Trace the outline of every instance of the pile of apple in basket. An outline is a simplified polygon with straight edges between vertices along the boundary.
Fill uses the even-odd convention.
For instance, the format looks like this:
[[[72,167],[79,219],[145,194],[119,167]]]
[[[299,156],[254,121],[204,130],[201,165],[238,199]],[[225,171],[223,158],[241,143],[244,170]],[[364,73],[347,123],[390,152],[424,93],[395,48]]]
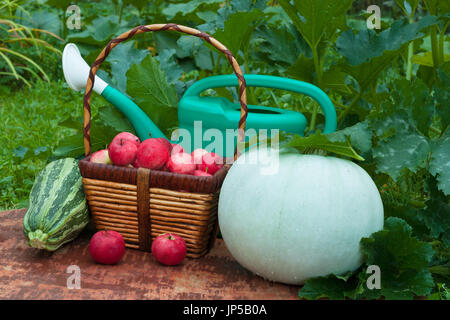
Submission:
[[[169,171],[174,173],[201,176],[211,176],[223,166],[223,158],[214,153],[201,149],[196,149],[190,154],[185,151],[181,145],[170,143],[166,138],[151,138],[141,142],[138,137],[128,132],[121,132],[112,140],[107,149],[100,150],[91,155],[90,162],[133,167],[137,168],[141,167],[156,170]],[[96,232],[92,238],[89,245],[90,254],[95,261],[104,264],[114,264],[120,261],[125,251],[125,244],[121,235],[114,231],[103,231]],[[152,253],[158,261],[166,265],[175,265],[180,263],[186,255],[186,245],[183,238],[175,234],[164,234],[157,237],[152,244]]]
[[[175,144],[171,144],[166,138],[151,138],[141,142],[138,137],[128,132],[122,132],[115,136],[107,148],[96,152],[90,157],[90,162],[108,164],[113,164],[119,166],[132,167],[137,168],[141,167],[154,170],[169,171],[175,173],[192,175],[197,176],[213,176],[223,165],[223,158],[213,152],[209,152],[203,149],[196,149],[190,154],[185,151],[181,145]]]

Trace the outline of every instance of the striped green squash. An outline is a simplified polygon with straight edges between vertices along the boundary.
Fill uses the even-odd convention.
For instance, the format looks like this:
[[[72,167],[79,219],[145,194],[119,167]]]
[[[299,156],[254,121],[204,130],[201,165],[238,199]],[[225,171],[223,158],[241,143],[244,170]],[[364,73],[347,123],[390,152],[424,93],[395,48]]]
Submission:
[[[29,200],[29,207],[23,221],[24,233],[31,247],[53,251],[57,249],[62,245],[76,238],[89,221],[89,212],[77,161],[72,158],[66,158],[51,162],[40,172],[35,181],[31,190]]]

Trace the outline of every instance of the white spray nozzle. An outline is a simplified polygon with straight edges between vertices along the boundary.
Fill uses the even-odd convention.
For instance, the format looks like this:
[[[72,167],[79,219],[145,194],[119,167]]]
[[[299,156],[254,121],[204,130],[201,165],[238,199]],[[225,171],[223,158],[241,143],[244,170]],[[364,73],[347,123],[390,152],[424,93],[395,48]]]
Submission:
[[[82,57],[79,50],[76,45],[72,43],[68,43],[65,47],[63,52],[62,59],[62,63],[64,75],[65,79],[68,84],[70,88],[76,91],[81,91],[85,89],[89,73],[90,68],[86,62]],[[99,94],[102,94],[103,90],[109,85],[107,83],[97,76],[95,76],[94,86],[93,90]]]

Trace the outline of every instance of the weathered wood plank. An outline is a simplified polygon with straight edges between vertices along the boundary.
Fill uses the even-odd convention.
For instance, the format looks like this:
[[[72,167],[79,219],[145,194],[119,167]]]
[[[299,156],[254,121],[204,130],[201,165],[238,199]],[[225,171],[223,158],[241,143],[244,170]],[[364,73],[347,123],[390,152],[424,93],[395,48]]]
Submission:
[[[297,299],[298,287],[269,282],[244,269],[231,257],[222,240],[218,240],[210,253],[199,259],[186,259],[180,266],[166,267],[158,263],[150,253],[128,248],[121,262],[114,266],[103,266],[92,261],[88,251],[88,243],[93,230],[89,229],[73,242],[66,245],[53,253],[42,251],[28,247],[22,230],[22,220],[25,210],[14,210],[0,213],[0,299],[232,299]],[[70,275],[66,271],[69,265],[78,265],[81,270],[81,289],[67,289],[67,280]]]

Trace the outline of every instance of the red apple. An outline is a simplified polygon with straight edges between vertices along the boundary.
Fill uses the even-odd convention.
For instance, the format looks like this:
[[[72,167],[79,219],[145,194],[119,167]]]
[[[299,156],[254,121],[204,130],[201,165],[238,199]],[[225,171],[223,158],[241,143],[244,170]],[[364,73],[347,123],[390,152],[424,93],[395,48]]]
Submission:
[[[193,173],[196,168],[196,164],[194,163],[191,155],[186,153],[174,153],[176,154],[172,154],[168,162],[167,161],[167,166],[170,171],[175,173],[186,174],[193,174]]]
[[[202,159],[204,155],[208,154],[208,151],[204,149],[198,148],[200,149],[195,149],[191,154],[191,155],[193,158],[195,164],[200,164],[202,163]]]
[[[138,148],[134,142],[128,140],[120,139],[115,139],[108,145],[108,153],[111,160],[115,165],[123,166],[127,166],[135,161]]]
[[[139,147],[140,143],[140,142],[139,138],[131,133],[127,132],[121,132],[114,137],[112,141],[121,139],[132,142],[137,146],[135,147]]]
[[[178,153],[185,153],[185,150],[181,145],[177,144],[172,144],[171,156],[172,155]]]
[[[181,263],[186,256],[187,248],[185,242],[183,238],[175,234],[170,233],[166,233],[159,236],[152,242],[152,253],[159,262],[166,265],[177,265]]]
[[[160,137],[162,138],[156,138],[156,140],[157,140],[163,144],[167,148],[169,153],[172,151],[172,145],[166,138]]]
[[[169,158],[169,153],[166,147],[158,140],[154,138],[150,138],[142,142],[137,151],[137,166],[156,170],[162,168],[166,163]]]
[[[99,263],[112,265],[118,263],[124,255],[125,251],[125,243],[123,238],[118,232],[110,230],[102,230],[94,234],[90,241],[89,246],[89,251],[92,257],[95,261]]]
[[[202,163],[198,165],[197,164],[197,169],[211,174],[212,175],[216,173],[219,169],[223,167],[223,158],[216,154],[212,152],[207,154],[202,157]]]
[[[212,175],[206,172],[199,170],[195,170],[193,174],[195,176],[212,176]]]
[[[92,154],[90,158],[90,162],[97,163],[108,164],[112,164],[112,162],[109,156],[107,148],[102,150],[100,150]]]

